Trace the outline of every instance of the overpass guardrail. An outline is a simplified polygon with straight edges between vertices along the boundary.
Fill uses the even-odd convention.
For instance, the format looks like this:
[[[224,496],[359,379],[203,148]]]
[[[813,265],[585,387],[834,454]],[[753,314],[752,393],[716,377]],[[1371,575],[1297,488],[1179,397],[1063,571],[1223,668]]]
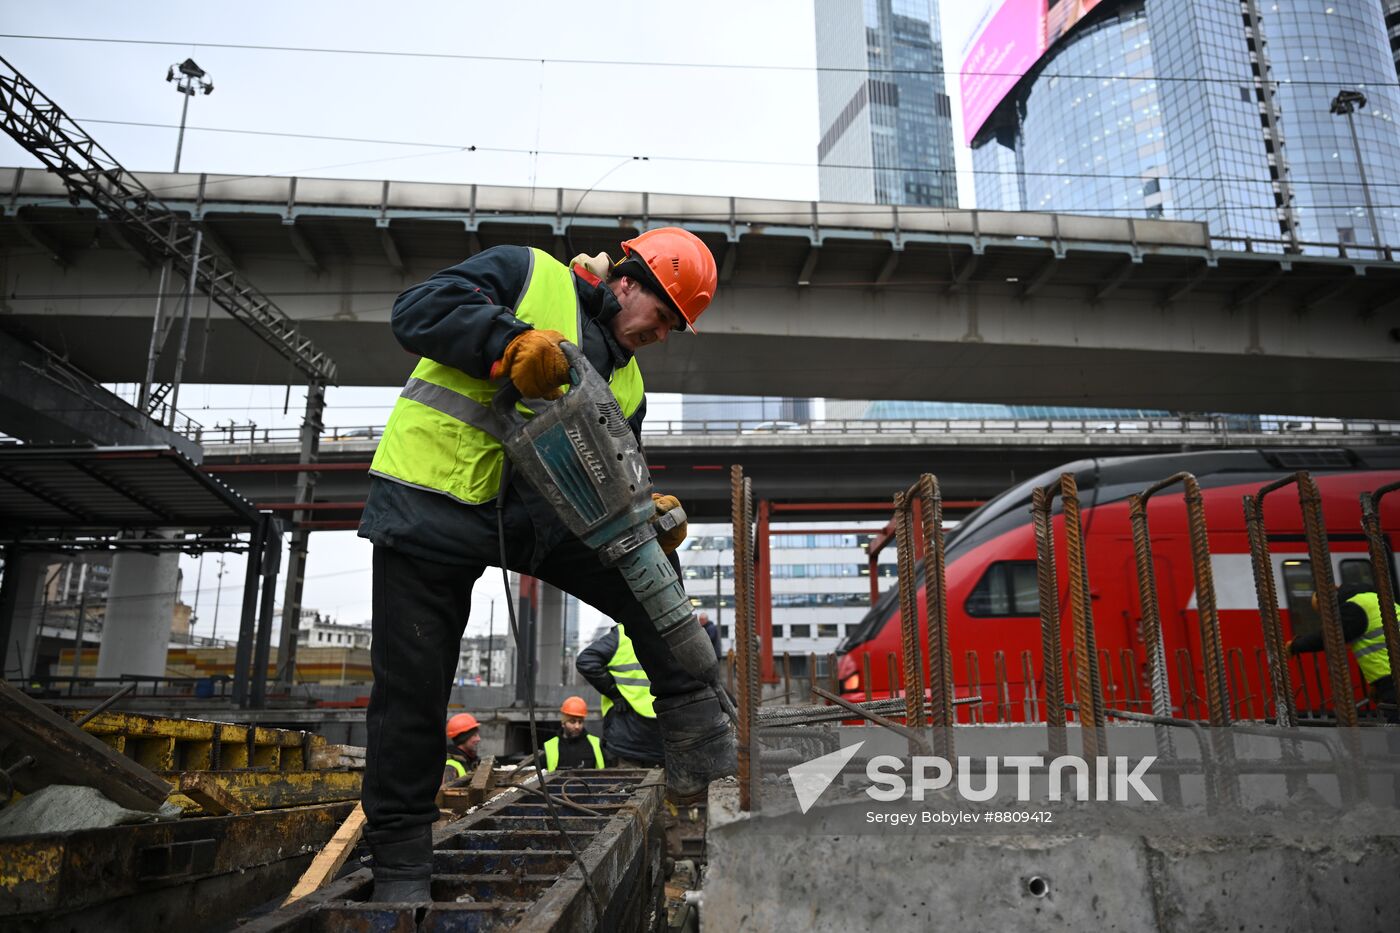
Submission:
[[[1277,438],[1283,445],[1295,440],[1329,438],[1344,441],[1400,439],[1400,421],[1282,418],[1247,425],[1227,416],[1175,416],[1129,419],[836,419],[801,422],[736,420],[648,420],[643,429],[644,438],[675,437],[817,437],[974,436],[1018,435],[1022,436],[1217,437],[1225,445],[1233,437],[1259,443],[1261,439]],[[196,427],[187,437],[207,448],[251,444],[298,443],[299,427],[264,427],[251,423]],[[327,427],[320,436],[322,444],[375,441],[382,435],[383,425]]]

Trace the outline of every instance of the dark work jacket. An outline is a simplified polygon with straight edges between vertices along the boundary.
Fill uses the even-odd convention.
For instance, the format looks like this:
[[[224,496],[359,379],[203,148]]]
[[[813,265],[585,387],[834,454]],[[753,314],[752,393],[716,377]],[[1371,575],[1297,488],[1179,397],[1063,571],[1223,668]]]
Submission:
[[[584,730],[578,737],[571,738],[561,733],[559,737],[559,753],[558,766],[559,770],[578,768],[595,769],[597,764],[586,726]]]
[[[660,728],[656,719],[643,717],[629,706],[618,690],[608,666],[618,647],[617,626],[612,626],[607,633],[580,652],[576,660],[576,668],[580,675],[601,694],[608,697],[614,703],[604,720],[602,738],[606,759],[611,763],[620,757],[639,764],[660,766],[665,763]]]
[[[490,370],[512,340],[530,327],[511,312],[524,288],[530,259],[526,247],[500,246],[489,249],[403,292],[395,301],[391,321],[394,335],[406,351],[456,368],[476,378],[489,378]],[[495,505],[469,506],[443,495],[372,476],[358,535],[410,555],[442,563],[497,563]],[[583,314],[581,349],[604,380],[633,357],[614,340],[607,323],[621,310],[609,287],[577,268],[573,278]],[[550,506],[518,475],[505,492],[507,537],[533,566],[568,534]],[[639,441],[646,407],[645,398],[628,421]],[[412,368],[413,359],[405,358],[405,377]]]
[[[449,739],[446,748],[446,759],[452,759],[464,765],[467,771],[467,775],[458,775],[456,769],[444,763],[443,782],[449,782],[457,780],[461,777],[469,776],[479,763],[479,757],[474,755],[470,756]]]
[[[718,659],[723,661],[724,657],[721,646],[719,631],[717,625],[712,621],[708,621],[703,627],[712,644]]]

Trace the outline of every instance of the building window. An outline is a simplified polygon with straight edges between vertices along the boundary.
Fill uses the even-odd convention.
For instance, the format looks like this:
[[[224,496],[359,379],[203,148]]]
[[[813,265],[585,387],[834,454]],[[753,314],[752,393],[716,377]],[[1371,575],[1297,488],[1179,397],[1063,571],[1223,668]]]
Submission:
[[[820,638],[832,638],[839,637],[839,626],[836,624],[818,624],[817,629],[817,636]]]
[[[811,626],[807,624],[794,624],[789,626],[790,637],[795,639],[798,638],[807,638],[811,637]]]

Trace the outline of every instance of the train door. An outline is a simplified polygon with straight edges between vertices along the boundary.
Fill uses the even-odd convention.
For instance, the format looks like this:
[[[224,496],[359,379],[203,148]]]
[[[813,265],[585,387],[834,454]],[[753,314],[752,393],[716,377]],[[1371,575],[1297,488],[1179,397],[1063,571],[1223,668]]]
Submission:
[[[1280,565],[1280,608],[1289,611],[1289,623],[1285,630],[1287,638],[1316,633],[1321,630],[1321,617],[1311,604],[1314,588],[1310,561],[1305,558],[1285,558]],[[1325,657],[1321,651],[1296,656],[1294,663],[1295,703],[1300,713],[1322,715],[1327,703],[1328,691]],[[1370,589],[1375,585],[1369,558],[1365,554],[1335,552],[1332,556],[1334,579],[1339,587],[1352,586]],[[1359,683],[1359,675],[1352,663],[1353,682]]]
[[[1109,659],[1114,676],[1114,690],[1126,708],[1150,713],[1151,699],[1143,624],[1143,615],[1132,538],[1124,537],[1118,541],[1119,549],[1125,556],[1122,574],[1125,597],[1119,616],[1123,627],[1122,638],[1125,648]],[[1185,546],[1185,540],[1179,537],[1153,535],[1154,569],[1158,594],[1159,614],[1170,681],[1174,686],[1173,706],[1179,708],[1184,698],[1197,696],[1195,685],[1182,691],[1183,677],[1179,662],[1186,663],[1188,657],[1178,655],[1183,648],[1191,658],[1198,658],[1199,633],[1192,640],[1176,575],[1176,563],[1172,556]],[[1109,684],[1105,679],[1106,702],[1108,698]]]

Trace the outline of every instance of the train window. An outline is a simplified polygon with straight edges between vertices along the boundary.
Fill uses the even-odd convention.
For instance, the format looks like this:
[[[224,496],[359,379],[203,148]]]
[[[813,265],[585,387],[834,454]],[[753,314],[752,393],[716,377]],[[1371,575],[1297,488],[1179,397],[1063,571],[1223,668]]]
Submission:
[[[817,624],[817,634],[819,638],[832,638],[839,637],[840,633],[838,625],[834,624]]]
[[[1320,631],[1321,624],[1320,615],[1312,608],[1311,601],[1314,591],[1310,560],[1284,560],[1282,570],[1287,608],[1291,614],[1293,635],[1306,634]],[[1338,585],[1374,589],[1374,583],[1369,560],[1352,558],[1339,561]]]
[[[794,624],[789,627],[791,638],[807,638],[811,637],[811,628],[809,624]]]
[[[1371,566],[1369,560],[1353,559],[1348,559],[1340,562],[1339,585],[1359,587],[1373,591],[1375,586]]]
[[[1040,614],[1035,561],[1004,561],[994,563],[989,566],[967,599],[965,607],[968,614],[975,617],[1034,617]]]
[[[1320,631],[1320,615],[1311,607],[1311,600],[1314,590],[1310,561],[1304,560],[1285,560],[1282,565],[1285,600],[1291,617],[1291,629],[1293,636],[1314,633]]]

